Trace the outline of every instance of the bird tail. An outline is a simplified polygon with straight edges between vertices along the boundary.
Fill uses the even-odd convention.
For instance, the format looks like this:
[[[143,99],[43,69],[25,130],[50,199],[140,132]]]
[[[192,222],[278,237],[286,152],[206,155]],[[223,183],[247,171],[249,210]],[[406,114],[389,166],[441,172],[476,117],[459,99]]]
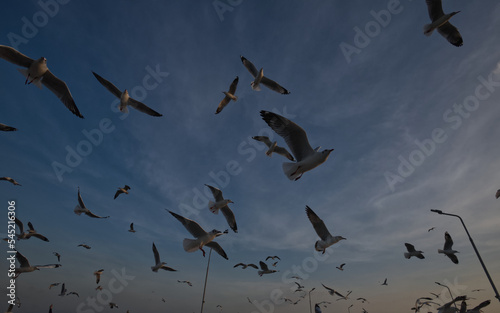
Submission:
[[[445,253],[442,249],[438,249],[438,253],[440,253],[444,254]]]
[[[296,180],[299,176],[300,178],[301,173],[297,173],[297,170],[299,166],[295,163],[286,162],[282,164],[283,171],[287,177],[291,180]]]
[[[77,205],[74,210],[74,213],[78,215],[81,215],[82,211],[82,208],[78,205]]]
[[[194,252],[199,249],[199,244],[197,240],[185,238],[183,241],[183,247],[186,252]]]
[[[218,214],[219,210],[220,209],[215,206],[215,202],[211,201],[210,200],[208,206],[210,211],[214,214]]]
[[[120,111],[124,113],[128,113],[128,108],[126,104],[124,104],[120,103],[119,108]]]
[[[256,84],[253,82],[251,82],[251,86],[253,90],[257,91],[261,91],[260,84]]]
[[[424,35],[429,36],[431,35],[434,29],[432,28],[431,24],[428,24],[424,25]]]
[[[410,253],[406,252],[405,251],[404,256],[406,259],[410,259]]]

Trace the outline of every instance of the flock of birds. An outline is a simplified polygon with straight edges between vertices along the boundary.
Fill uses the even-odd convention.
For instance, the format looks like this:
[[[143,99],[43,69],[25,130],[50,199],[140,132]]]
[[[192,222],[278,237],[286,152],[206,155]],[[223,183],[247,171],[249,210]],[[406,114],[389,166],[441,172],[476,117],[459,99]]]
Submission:
[[[270,128],[283,138],[291,152],[264,136],[253,136],[254,140],[264,143],[267,147],[266,155],[270,156],[275,152],[291,161],[283,163],[283,172],[291,180],[299,180],[304,173],[313,169],[325,162],[334,149],[328,149],[320,151],[320,147],[313,149],[309,143],[306,132],[297,124],[282,116],[268,111],[261,111],[260,115]],[[35,61],[11,47],[0,45],[0,57],[23,68],[17,69],[26,77],[25,84],[33,84],[40,88],[44,85],[59,98],[62,103],[76,116],[83,118],[65,82],[55,76],[47,67],[47,59],[42,57]],[[167,211],[195,238],[185,238],[182,244],[185,252],[194,252],[199,250],[205,255],[203,247],[207,246],[224,258],[228,259],[226,252],[214,239],[229,232],[216,230],[206,231],[196,222],[171,211]],[[461,47],[463,41],[458,29],[449,22],[450,18],[461,11],[444,14],[440,0],[426,0],[430,18],[432,22],[424,26],[424,34],[430,36],[435,29],[452,44]],[[129,106],[150,116],[161,117],[162,115],[143,103],[131,98],[127,90],[120,91],[116,86],[96,73],[92,72],[97,81],[116,97],[120,99],[119,110],[127,113]],[[332,235],[322,220],[310,207],[306,205],[306,215],[320,239],[313,245],[316,251],[325,253],[325,249],[347,238]],[[241,61],[252,77],[251,88],[258,92],[262,85],[278,93],[286,95],[291,93],[275,81],[265,76],[263,68],[257,69],[252,62],[241,55]],[[238,232],[235,215],[228,205],[234,202],[224,198],[221,190],[207,184],[215,200],[208,203],[209,210],[214,214],[221,212],[233,232]],[[16,258],[20,265],[15,268],[16,279],[19,275],[44,268],[58,268],[62,264],[31,265],[26,257],[17,250]],[[438,308],[438,313],[445,313],[458,311],[451,307],[456,301],[462,301],[460,313],[475,313],[489,304],[489,300],[482,303],[473,309],[467,310],[466,297],[460,296]],[[240,77],[236,77],[230,85],[228,91],[223,91],[224,97],[218,105],[215,114],[219,114],[232,101],[237,101],[236,91]],[[28,222],[29,229],[25,231],[23,223],[16,218],[15,223],[20,231],[16,235],[17,240],[26,240],[34,237],[44,241],[50,241],[35,230],[32,223]],[[445,232],[444,248],[437,251],[450,258],[453,263],[458,264],[457,251],[452,249],[453,241],[449,233]],[[259,276],[278,272],[267,265],[264,261],[260,261],[258,266],[252,263],[237,263],[234,268],[255,268]],[[161,269],[167,271],[178,271],[162,262],[154,241],[152,247],[154,262],[150,269],[155,272]],[[78,187],[78,203],[73,212],[78,215],[84,214],[89,217],[104,219],[110,217],[96,215],[85,206]],[[413,257],[424,259],[423,252],[418,250],[410,243],[405,243],[407,251],[403,256],[408,259]],[[352,291],[348,291],[345,295],[323,284],[322,285],[330,295],[340,297],[336,300],[347,300]],[[414,309],[416,313],[425,305],[438,304],[427,297],[417,299]],[[115,192],[114,199],[123,194],[129,194],[130,187],[126,185]],[[94,271],[98,291],[103,289],[98,284],[105,269]],[[297,288],[295,292],[303,292],[301,298],[305,297],[304,286],[299,283],[301,277],[295,276]],[[75,292],[68,292],[63,282],[59,296],[75,295],[80,296]],[[323,301],[315,305],[315,313],[321,313],[321,306],[325,307],[332,302]],[[16,131],[16,128],[0,123],[0,131]],[[277,256],[268,256],[265,261],[273,259],[272,268],[282,259]],[[8,176],[0,179],[21,186],[18,182]],[[342,263],[335,268],[343,272],[346,263]],[[295,305],[301,300],[283,299]],[[118,308],[117,303],[109,302],[109,308]],[[136,232],[132,222],[128,231],[132,233]],[[369,301],[360,297],[355,299],[364,303]],[[59,253],[53,252],[59,262],[61,257]],[[192,286],[190,281],[176,281]],[[86,249],[92,248],[85,244],[79,244]],[[61,284],[52,283],[48,289]],[[496,194],[496,198],[500,198],[500,188]],[[7,312],[11,312],[14,305],[10,305]],[[387,277],[381,285],[387,285]],[[52,304],[48,312],[52,312]]]

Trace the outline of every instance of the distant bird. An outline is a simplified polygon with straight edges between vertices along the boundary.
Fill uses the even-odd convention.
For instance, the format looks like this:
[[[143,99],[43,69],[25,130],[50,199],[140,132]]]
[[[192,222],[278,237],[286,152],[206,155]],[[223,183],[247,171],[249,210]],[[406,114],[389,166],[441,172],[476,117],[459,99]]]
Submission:
[[[275,260],[275,259],[282,260],[277,256],[267,256],[265,260],[266,261],[270,259]]]
[[[207,233],[199,224],[194,221],[179,215],[173,212],[168,211],[171,215],[175,217],[196,239],[191,239],[185,238],[183,241],[183,247],[185,251],[190,252],[194,252],[199,249],[203,252],[203,256],[205,256],[205,251],[203,250],[203,246],[206,246],[212,249],[224,258],[228,259],[227,255],[220,245],[216,242],[212,241],[217,237],[224,233],[215,229]]]
[[[85,244],[79,244],[78,247],[80,246],[86,249],[91,249],[91,247],[89,245]]]
[[[72,295],[77,295],[75,296],[79,297],[79,294],[76,292],[71,291],[73,292],[69,292],[68,291],[67,296]]]
[[[432,227],[428,229],[428,233],[429,232],[435,229],[435,227]]]
[[[114,85],[94,72],[92,72],[98,81],[109,91],[116,97],[120,99],[119,110],[124,113],[128,113],[128,106],[130,106],[137,110],[152,116],[159,117],[163,115],[155,111],[143,103],[131,98],[126,88],[122,93],[115,85]]]
[[[315,313],[322,313],[320,306],[317,304],[315,304]]]
[[[116,199],[120,194],[124,193],[128,195],[128,190],[130,190],[130,187],[127,185],[126,184],[123,188],[119,187],[118,188],[118,189],[115,194],[114,199]]]
[[[59,296],[65,296],[67,291],[67,289],[65,287],[65,283],[63,283],[61,289]]]
[[[387,278],[385,278],[384,282],[380,285],[388,285],[387,282]]]
[[[470,292],[473,292],[484,291],[484,289],[475,289]]]
[[[15,185],[22,186],[22,185],[12,178],[10,177],[0,177],[0,180],[2,180],[10,182]]]
[[[500,196],[500,189],[498,190],[497,191],[495,195],[495,196],[497,200]]]
[[[49,289],[51,289],[53,287],[60,285],[60,283],[53,283],[49,285]]]
[[[276,262],[272,263],[272,266],[275,267],[276,267],[276,266],[278,262],[277,260]]]
[[[316,241],[315,246],[315,251],[320,251],[324,254],[327,248],[332,245],[340,241],[341,240],[345,240],[346,238],[339,236],[332,236],[326,227],[324,223],[314,212],[310,207],[306,206],[306,213],[315,230],[317,234],[321,240]]]
[[[284,138],[291,152],[297,161],[294,163],[286,162],[282,165],[285,175],[291,180],[299,180],[304,173],[313,169],[325,162],[328,158],[333,149],[329,149],[319,152],[313,149],[312,148],[309,143],[306,132],[298,125],[282,116],[268,111],[260,111],[260,114],[265,122],[280,136]]]
[[[346,300],[346,296],[343,295],[331,288],[326,286],[323,284],[321,285],[327,290],[329,294],[333,296],[334,295],[336,295],[342,298],[345,298]]]
[[[295,292],[299,291],[303,291],[303,288],[306,288],[302,285],[301,285],[297,282],[294,283],[297,285],[297,290],[296,288]]]
[[[215,202],[209,200],[209,209],[212,213],[217,214],[219,210],[222,212],[228,224],[233,231],[237,234],[237,226],[234,214],[228,206],[229,203],[235,203],[229,199],[224,199],[223,195],[221,190],[215,187],[205,184],[211,191],[215,199]]]
[[[60,259],[61,255],[59,253],[55,252],[52,253],[57,257],[58,261],[59,263],[60,261]]]
[[[80,215],[83,213],[90,217],[95,218],[109,218],[109,216],[102,217],[97,215],[93,213],[88,209],[86,207],[81,196],[79,186],[78,189],[78,203],[79,203],[75,208],[74,210],[75,214]]]
[[[335,267],[338,269],[342,271],[345,270],[343,268],[345,265],[345,263],[340,264],[342,265]]]
[[[113,302],[109,302],[109,306],[111,309],[116,308],[118,308],[117,304]]]
[[[42,240],[43,241],[49,242],[49,241],[46,237],[42,235],[37,232],[36,231],[33,226],[31,222],[28,222],[28,226],[29,228],[28,232],[25,237],[25,239],[29,239],[31,237],[35,237]]]
[[[0,45],[0,57],[19,66],[24,67],[28,69],[18,69],[18,71],[26,77],[25,84],[29,84],[34,83],[37,87],[42,88],[42,84],[55,94],[70,111],[78,117],[83,118],[75,103],[70,91],[65,82],[61,80],[51,73],[47,66],[47,58],[42,57],[37,60],[34,60],[19,52],[13,48],[8,46]]]
[[[489,305],[491,302],[491,300],[487,300],[481,303],[477,306],[470,310],[465,311],[468,313],[478,313],[482,312],[480,310],[485,307]]]
[[[261,270],[258,271],[258,275],[261,276],[264,274],[271,274],[277,272],[277,270],[270,270],[267,265],[262,261],[259,262],[259,263]]]
[[[18,251],[16,251],[16,258],[19,263],[20,263],[20,267],[15,268],[14,273],[15,271],[15,277],[13,278],[17,278],[20,274],[25,273],[32,272],[41,268],[57,268],[61,266],[61,264],[57,264],[37,265],[31,266],[27,258]]]
[[[251,304],[253,304],[249,297],[247,297],[248,302]]]
[[[192,287],[192,283],[189,281],[183,281],[177,280],[177,282],[182,283],[186,283],[188,286]]]
[[[245,269],[250,266],[251,267],[257,269],[258,269],[258,266],[254,264],[250,263],[250,264],[239,263],[233,266],[233,268],[235,268],[239,266],[241,266],[243,270],[244,269]]]
[[[165,262],[161,262],[159,254],[154,242],[153,243],[152,248],[155,260],[155,265],[153,266],[151,266],[151,268],[153,272],[157,272],[159,268],[160,269],[161,269],[169,271],[176,271],[176,270],[170,267],[166,266],[167,263]]]
[[[17,129],[15,128],[2,123],[0,123],[0,131],[17,131]]]
[[[443,249],[438,249],[438,253],[440,253],[444,254],[448,257],[450,258],[453,263],[458,264],[459,262],[457,256],[454,254],[459,252],[457,251],[452,249],[453,243],[453,241],[451,237],[448,232],[445,232],[445,243]]]
[[[220,113],[228,104],[231,100],[236,101],[237,101],[237,96],[236,98],[235,93],[239,79],[237,75],[236,77],[231,84],[228,91],[227,92],[223,91],[225,95],[223,99],[219,104],[217,109],[215,113],[216,114]]]
[[[405,245],[407,249],[408,252],[405,252],[404,254],[405,258],[409,259],[413,256],[414,256],[420,259],[424,259],[425,258],[422,253],[424,252],[420,251],[417,251],[413,245],[408,243],[405,243]]]
[[[450,23],[449,21],[451,17],[460,12],[461,11],[452,12],[448,14],[444,14],[441,0],[426,0],[429,16],[432,22],[432,23],[424,25],[424,34],[429,37],[437,27],[437,31],[453,45],[458,47],[463,45],[463,40],[457,28]]]
[[[277,142],[271,142],[269,138],[266,136],[253,136],[252,139],[262,142],[269,148],[266,152],[266,156],[271,156],[273,152],[274,152],[287,158],[291,161],[295,161],[294,157],[290,154],[286,148],[277,145]]]
[[[248,60],[244,56],[240,56],[242,62],[245,67],[250,73],[253,76],[254,80],[251,84],[253,90],[260,91],[260,85],[261,83],[268,88],[281,94],[289,94],[290,92],[276,82],[268,78],[263,75],[263,71],[262,67],[259,72],[256,67]]]
[[[369,301],[365,298],[360,297],[360,298],[355,299],[358,300],[359,300],[363,303],[368,302]]]
[[[134,230],[134,228],[133,224],[135,223],[131,223],[130,225],[130,229],[128,231],[133,233],[137,232]]]
[[[296,279],[298,280],[302,280],[303,279],[299,276],[295,275],[290,277]]]
[[[99,284],[101,275],[103,273],[104,269],[101,269],[96,271],[92,274],[96,276],[96,284]]]
[[[103,287],[99,285],[99,286],[96,287],[95,290],[100,290],[98,291],[103,290]]]
[[[438,308],[438,313],[455,313],[456,311],[456,309],[451,307],[455,302],[459,301],[466,300],[466,296],[458,296],[458,297]]]

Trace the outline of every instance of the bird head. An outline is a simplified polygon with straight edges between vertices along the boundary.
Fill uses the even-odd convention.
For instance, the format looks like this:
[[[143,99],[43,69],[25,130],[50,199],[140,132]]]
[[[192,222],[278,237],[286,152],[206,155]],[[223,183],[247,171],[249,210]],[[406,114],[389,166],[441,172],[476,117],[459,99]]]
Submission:
[[[215,229],[214,228],[211,232],[211,234],[215,235],[217,237],[223,234],[224,234],[224,233]]]

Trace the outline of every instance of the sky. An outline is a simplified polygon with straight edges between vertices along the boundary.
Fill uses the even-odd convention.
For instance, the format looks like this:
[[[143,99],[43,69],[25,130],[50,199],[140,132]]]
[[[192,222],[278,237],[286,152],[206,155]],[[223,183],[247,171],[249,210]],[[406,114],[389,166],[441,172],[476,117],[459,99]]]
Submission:
[[[16,248],[33,264],[58,263],[53,251],[60,253],[62,267],[21,274],[14,283],[22,305],[15,312],[40,312],[53,305],[53,312],[109,312],[108,301],[119,306],[110,312],[198,312],[201,308],[208,259],[200,251],[186,253],[181,241],[192,236],[167,210],[197,221],[206,231],[230,229],[222,215],[209,212],[210,191],[204,184],[220,187],[236,217],[238,230],[216,238],[230,260],[212,253],[203,312],[307,312],[310,303],[331,302],[322,312],[409,312],[418,297],[441,296],[433,301],[444,303],[450,299],[446,284],[454,296],[467,295],[470,308],[489,298],[492,302],[483,312],[499,312],[500,306],[459,219],[430,212],[432,208],[462,217],[495,283],[500,287],[500,210],[495,194],[499,187],[500,147],[497,143],[500,91],[500,3],[490,0],[478,4],[463,0],[443,2],[445,12],[462,11],[450,20],[460,31],[465,44],[456,48],[436,32],[427,38],[422,27],[430,22],[425,2],[408,0],[338,1],[120,1],[95,1],[43,0],[6,3],[0,14],[0,44],[9,46],[34,59],[45,57],[50,71],[66,82],[84,119],[77,118],[47,89],[25,84],[15,65],[0,59],[0,122],[18,128],[17,132],[0,132],[0,175],[15,178],[22,186],[0,181],[1,237],[7,236],[8,201],[15,201],[15,216],[48,238],[49,243],[34,238],[16,241]],[[276,112],[301,126],[307,133],[311,146],[334,150],[327,161],[295,181],[288,180],[281,168],[286,159],[275,154],[267,158],[264,145],[250,138],[265,134],[283,146],[287,144],[260,118],[260,110]],[[118,100],[100,84],[91,73],[99,74],[161,114],[156,118],[130,108],[128,115],[117,110]],[[332,233],[346,238],[319,255],[313,248],[318,237],[305,213],[306,205],[312,208]],[[249,87],[253,79],[240,61],[242,55],[291,92],[285,96],[264,87],[258,92]],[[255,269],[232,268],[236,263],[256,263],[276,254],[281,259],[274,268],[280,272],[259,277]],[[436,250],[443,248],[445,231],[451,234],[460,264],[456,265]],[[240,80],[233,100],[219,115],[214,112],[236,75]],[[75,215],[78,187],[88,209],[109,219],[96,219]],[[177,272],[152,272],[154,241],[161,258]],[[424,252],[425,259],[404,259],[406,241]],[[47,288],[58,281],[80,295],[59,297],[59,287]],[[349,299],[337,301],[321,284],[345,294],[352,290]],[[99,292],[92,272],[104,268]],[[129,194],[113,199],[116,189],[130,185]],[[301,276],[305,292],[296,292],[294,274]],[[6,274],[9,264],[5,256],[0,263]],[[282,299],[300,300],[295,306]],[[2,311],[10,298],[3,296]],[[133,221],[136,233],[127,232]],[[83,243],[92,247],[88,250],[77,246]],[[176,281],[190,280],[192,287]],[[335,268],[345,262],[344,271]]]

